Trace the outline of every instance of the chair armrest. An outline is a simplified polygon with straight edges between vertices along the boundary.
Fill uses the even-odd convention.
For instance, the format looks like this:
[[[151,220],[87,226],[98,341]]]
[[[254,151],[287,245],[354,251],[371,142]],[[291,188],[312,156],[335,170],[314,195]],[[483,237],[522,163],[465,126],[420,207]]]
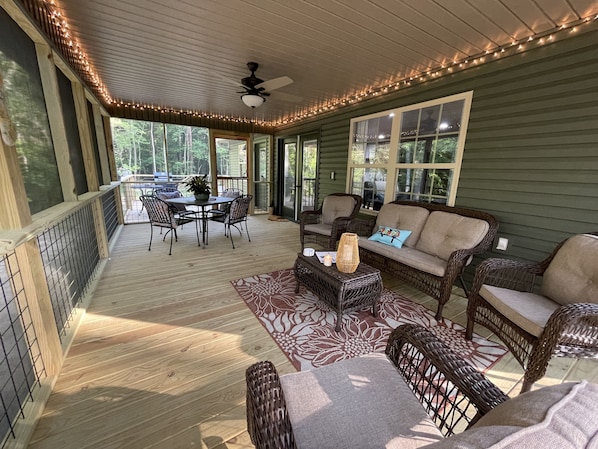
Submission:
[[[348,225],[349,225],[351,221],[350,217],[338,217],[333,221],[331,231],[331,236],[337,236],[337,238],[340,238],[340,234],[347,232]]]
[[[490,258],[483,261],[477,266],[471,290],[470,298],[476,297],[483,284],[520,291],[531,292],[534,286],[535,277],[543,274],[543,269],[541,265],[537,263],[527,263],[513,260],[498,258]]]
[[[370,237],[373,233],[373,228],[376,221],[376,216],[371,218],[356,218],[352,219],[348,227],[348,232],[356,233],[361,236],[365,236]]]
[[[568,347],[567,352],[574,354],[578,357],[582,357],[590,355],[594,355],[598,353],[598,304],[592,303],[573,303],[562,306],[555,310],[547,322],[539,342],[534,348],[533,352],[536,353],[548,354],[548,358],[550,358],[557,346]],[[530,364],[533,359],[535,354],[530,355]]]
[[[507,400],[509,397],[483,375],[457,355],[425,327],[413,324],[398,326],[390,335],[386,349],[386,353],[423,406],[445,436],[465,430],[482,416],[499,404]]]
[[[296,445],[278,373],[273,364],[267,360],[253,364],[246,370],[247,396],[246,402],[247,412],[248,432],[252,442],[258,449],[272,448],[287,449],[296,449]]]

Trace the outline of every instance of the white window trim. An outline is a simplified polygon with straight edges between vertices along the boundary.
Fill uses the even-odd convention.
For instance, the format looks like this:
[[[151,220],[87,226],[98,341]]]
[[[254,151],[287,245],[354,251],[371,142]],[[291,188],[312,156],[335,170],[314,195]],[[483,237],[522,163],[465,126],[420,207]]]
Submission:
[[[350,137],[347,170],[346,192],[352,192],[353,168],[387,169],[387,178],[394,181],[386,183],[385,198],[385,203],[395,197],[395,180],[400,169],[405,168],[452,169],[454,174],[446,204],[453,207],[456,199],[469,120],[470,112],[473,96],[473,90],[456,94],[419,103],[407,105],[398,108],[353,118],[350,123]],[[448,103],[464,99],[463,113],[458,137],[456,154],[454,163],[398,163],[397,153],[399,148],[399,144],[402,114],[411,110],[422,109],[440,104]],[[389,115],[394,113],[390,141],[389,162],[384,164],[374,164],[370,163],[358,164],[352,163],[352,155],[354,128],[356,123]],[[362,212],[374,212],[366,209]]]

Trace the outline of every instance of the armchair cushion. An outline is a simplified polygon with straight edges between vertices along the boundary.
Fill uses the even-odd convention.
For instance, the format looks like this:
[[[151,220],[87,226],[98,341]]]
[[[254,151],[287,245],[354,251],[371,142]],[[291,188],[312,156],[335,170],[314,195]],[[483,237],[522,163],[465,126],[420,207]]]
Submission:
[[[429,449],[569,449],[592,447],[598,442],[598,385],[584,382],[578,383],[568,383],[547,387],[515,397],[500,404],[481,418],[470,430],[430,445]]]
[[[499,405],[482,417],[473,427],[475,428],[498,425],[526,427],[534,425],[544,420],[549,409],[572,394],[574,387],[592,390],[596,390],[598,385],[594,386],[584,383],[567,382],[521,394],[510,399]]]
[[[580,234],[569,238],[557,252],[544,273],[541,292],[561,305],[573,303],[598,303],[598,236],[585,234]]]
[[[306,232],[319,234],[327,236],[330,236],[332,232],[332,225],[328,224],[318,223],[316,224],[306,224],[304,227],[304,231]]]
[[[337,217],[347,217],[351,216],[355,208],[355,199],[351,196],[334,196],[330,195],[326,197],[325,196],[322,207],[322,224],[326,224],[331,225]]]
[[[421,447],[442,439],[442,435],[388,358],[382,354],[372,354],[328,365],[311,371],[305,371],[281,376],[281,383],[297,447],[303,448],[334,449],[346,447],[364,448],[394,448],[409,449]]]
[[[433,211],[430,215],[426,222],[416,246],[417,249],[441,258],[447,261],[453,252],[459,249],[469,249],[474,247],[481,242],[488,232],[489,228],[489,224],[487,221],[442,211]]]
[[[478,294],[495,308],[499,312],[519,327],[536,337],[541,335],[548,320],[552,314],[560,305],[546,297],[536,294],[528,292],[521,292],[514,290],[487,285],[482,285]]]
[[[405,242],[405,246],[410,247],[415,247],[425,223],[429,215],[429,211],[423,207],[404,205],[389,203],[382,207],[376,219],[376,229],[380,226],[386,226],[398,229],[410,230],[411,234]]]

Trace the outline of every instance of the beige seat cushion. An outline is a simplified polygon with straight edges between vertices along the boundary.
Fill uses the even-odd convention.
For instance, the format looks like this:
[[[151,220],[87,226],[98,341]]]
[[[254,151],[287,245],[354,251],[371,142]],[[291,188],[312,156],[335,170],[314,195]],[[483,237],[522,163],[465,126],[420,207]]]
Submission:
[[[378,213],[374,230],[375,232],[381,226],[385,226],[400,230],[406,230],[411,231],[411,235],[408,237],[403,246],[411,247],[415,247],[425,223],[429,215],[429,211],[424,208],[416,206],[403,205],[388,203],[383,206]]]
[[[332,225],[328,224],[318,223],[314,224],[304,225],[304,232],[310,233],[314,233],[323,235],[330,236],[332,232]]]
[[[493,286],[483,285],[480,289],[479,294],[483,298],[504,316],[511,320],[515,324],[529,333],[537,337],[541,335],[548,320],[552,314],[560,305],[548,298],[537,294],[526,292],[521,292]]]
[[[542,294],[549,297],[561,305],[573,303],[598,303],[598,236],[580,234],[569,238],[558,251],[544,274],[541,289]]]
[[[298,449],[304,449],[373,449],[385,448],[410,449],[422,447],[441,439],[442,435],[392,364],[382,353],[342,361],[313,370],[283,375],[281,381]]]
[[[322,224],[326,224],[331,225],[337,217],[349,217],[352,213],[355,207],[355,199],[351,196],[328,196],[324,198],[322,209]]]
[[[467,217],[452,213],[440,211],[433,211],[428,218],[422,231],[416,246],[416,249],[441,258],[447,260],[454,251],[461,249],[469,249],[474,247],[480,243],[489,230],[489,224],[484,220]]]
[[[412,267],[416,269],[439,277],[443,277],[446,271],[447,263],[445,260],[418,250],[413,248],[409,248],[404,246],[400,249],[395,247],[366,239],[359,239],[358,243],[359,247],[372,251],[389,259],[395,260],[405,265]]]

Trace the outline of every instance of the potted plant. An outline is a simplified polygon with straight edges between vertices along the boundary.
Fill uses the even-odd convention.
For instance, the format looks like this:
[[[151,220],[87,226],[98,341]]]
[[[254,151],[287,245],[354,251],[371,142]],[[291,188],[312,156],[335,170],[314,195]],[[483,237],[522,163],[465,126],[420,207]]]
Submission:
[[[192,192],[197,200],[203,201],[208,200],[211,192],[210,184],[206,179],[207,175],[199,176],[199,175],[193,177],[185,183],[186,187]]]

